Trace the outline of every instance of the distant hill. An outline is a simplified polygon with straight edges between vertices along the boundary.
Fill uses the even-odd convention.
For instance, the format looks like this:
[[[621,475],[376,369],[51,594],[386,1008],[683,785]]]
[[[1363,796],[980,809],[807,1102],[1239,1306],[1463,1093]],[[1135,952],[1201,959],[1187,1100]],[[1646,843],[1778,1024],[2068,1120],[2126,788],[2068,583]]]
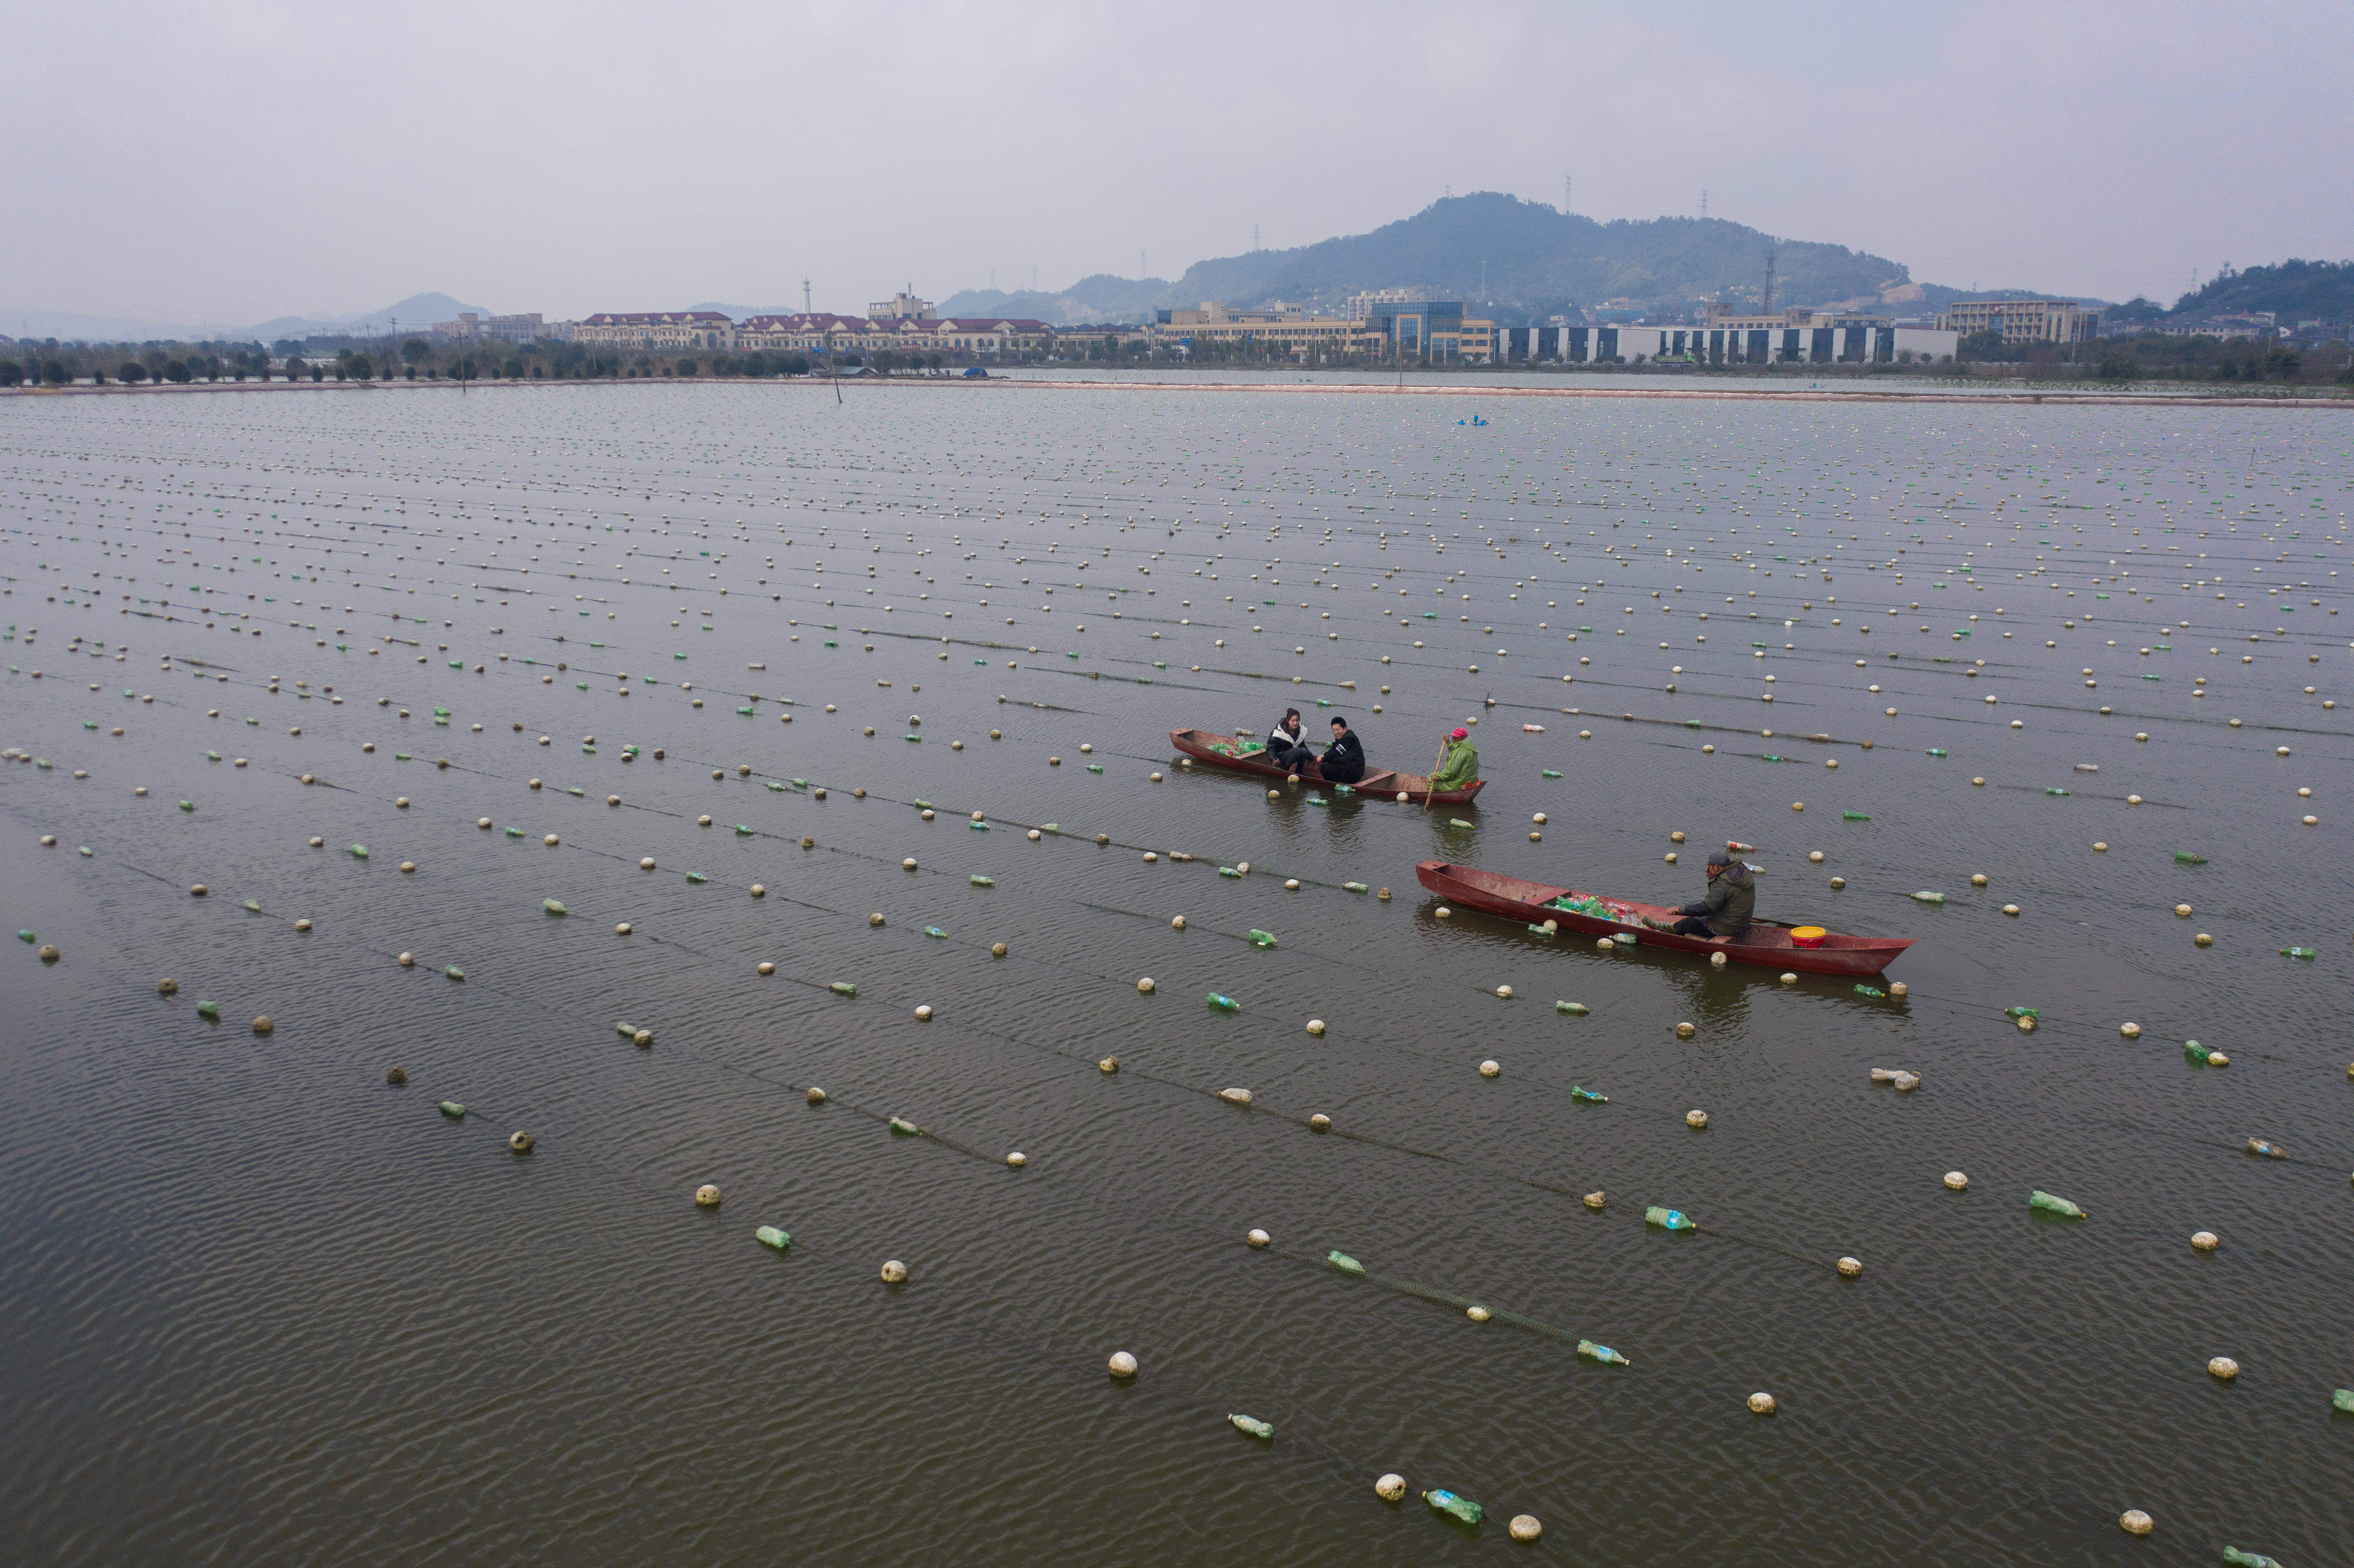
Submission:
[[[2239,312],[2274,312],[2284,326],[2313,319],[2344,321],[2354,318],[2354,261],[2317,262],[2294,259],[2280,263],[2222,272],[2198,290],[2183,294],[2167,314],[2175,317],[2202,317]]]
[[[1198,262],[1173,284],[1097,276],[1059,293],[966,291],[943,304],[944,314],[1023,313],[1052,321],[1136,320],[1155,309],[1197,306],[1205,300],[1247,307],[1279,299],[1315,309],[1340,310],[1355,291],[1424,285],[1515,322],[1576,308],[1604,306],[1681,313],[1711,298],[1753,306],[1759,301],[1768,250],[1776,252],[1776,305],[1866,303],[1908,310],[1922,296],[1902,263],[1836,245],[1782,239],[1727,220],[1674,217],[1601,222],[1496,192],[1437,201],[1420,213],[1366,233],[1288,249],[1258,251]]]
[[[973,290],[960,291],[940,304],[940,314],[950,317],[1007,317],[1040,320],[1056,325],[1140,321],[1161,305],[1172,286],[1161,278],[1132,280],[1097,273],[1083,279],[1064,291]]]
[[[415,294],[376,312],[310,316],[281,316],[228,335],[270,342],[277,339],[334,334],[364,327],[378,334],[388,333],[397,320],[405,334],[412,326],[420,331],[437,321],[453,320],[463,312],[491,314],[484,307],[464,303],[441,292]]]

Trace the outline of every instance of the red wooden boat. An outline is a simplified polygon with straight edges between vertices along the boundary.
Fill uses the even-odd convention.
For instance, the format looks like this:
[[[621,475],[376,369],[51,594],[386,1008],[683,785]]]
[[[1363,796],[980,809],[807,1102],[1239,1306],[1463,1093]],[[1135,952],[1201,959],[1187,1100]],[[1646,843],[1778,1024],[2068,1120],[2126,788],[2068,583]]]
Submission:
[[[1452,903],[1532,925],[1555,920],[1560,929],[1605,938],[1632,933],[1638,943],[1697,954],[1723,951],[1729,960],[1802,972],[1861,977],[1876,976],[1914,943],[1912,938],[1876,938],[1829,933],[1818,947],[1797,946],[1787,925],[1755,919],[1738,940],[1681,936],[1655,930],[1638,923],[1643,916],[1669,918],[1676,913],[1669,907],[1594,895],[1439,861],[1426,861],[1416,866],[1421,885]],[[1593,900],[1626,919],[1607,918],[1557,906],[1555,899]]]
[[[1228,736],[1189,728],[1170,731],[1172,743],[1182,755],[1211,766],[1277,779],[1289,778],[1288,770],[1267,759],[1258,737]],[[1353,785],[1339,786],[1373,798],[1396,800],[1402,795],[1408,803],[1458,806],[1470,804],[1486,781],[1475,779],[1466,789],[1432,791],[1427,777],[1384,769],[1370,770]]]

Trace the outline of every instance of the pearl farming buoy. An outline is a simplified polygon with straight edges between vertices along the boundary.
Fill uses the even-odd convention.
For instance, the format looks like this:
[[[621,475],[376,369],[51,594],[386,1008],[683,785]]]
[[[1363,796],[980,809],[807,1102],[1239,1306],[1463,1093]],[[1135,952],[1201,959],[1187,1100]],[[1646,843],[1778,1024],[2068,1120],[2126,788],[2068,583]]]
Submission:
[[[2239,1375],[2240,1368],[2235,1360],[2227,1356],[2218,1356],[2211,1359],[2207,1365],[2207,1370],[2211,1375],[2221,1381],[2232,1381]]]
[[[1119,1058],[1115,1055],[1108,1055],[1097,1062],[1099,1072],[1106,1075],[1116,1074],[1119,1068]]]
[[[1182,930],[1186,928],[1186,917],[1182,915],[1172,917],[1172,926],[1173,929]]]
[[[176,980],[167,977],[159,980],[157,987],[159,993],[167,996],[175,995],[180,988]]]
[[[1850,1256],[1843,1256],[1837,1260],[1836,1268],[1840,1277],[1850,1279],[1860,1277],[1863,1266],[1860,1259]]]
[[[2142,1032],[2140,1027],[2137,1022],[2126,1022],[2120,1026],[2120,1034],[2126,1039],[2137,1039]]]
[[[714,1208],[720,1204],[722,1197],[719,1188],[713,1184],[706,1183],[697,1188],[694,1195],[694,1200],[697,1206],[705,1208]]]
[[[1706,1112],[1696,1108],[1688,1112],[1684,1119],[1688,1127],[1695,1130],[1703,1130],[1708,1126],[1709,1118]]]
[[[1516,1542],[1535,1542],[1541,1537],[1543,1529],[1541,1521],[1534,1515],[1522,1514],[1513,1517],[1509,1523],[1508,1529],[1511,1538]]]
[[[1466,1316],[1473,1323],[1485,1323],[1491,1320],[1492,1313],[1483,1306],[1476,1305],[1467,1308]]]
[[[2213,939],[2211,934],[2202,932],[2197,934],[2193,938],[2195,946],[2204,948],[2211,946]]]
[[[1394,1473],[1382,1475],[1376,1481],[1374,1487],[1377,1497],[1387,1502],[1395,1503],[1402,1501],[1406,1492],[1406,1484],[1403,1477]]]
[[[764,885],[756,883],[750,885],[748,892],[750,896],[756,899],[764,898],[767,891]]]
[[[1265,1229],[1253,1228],[1246,1234],[1246,1240],[1247,1245],[1254,1248],[1265,1248],[1271,1244],[1271,1236]]]
[[[1606,1206],[1606,1195],[1605,1192],[1599,1190],[1583,1195],[1582,1202],[1586,1208],[1593,1211],[1601,1211]]]
[[[2137,1509],[2127,1510],[2119,1517],[2118,1524],[2126,1533],[2137,1536],[2147,1536],[2154,1531],[2154,1522],[2150,1515],[2143,1510]]]
[[[1795,971],[1786,971],[1779,976],[1780,984],[1792,985],[1797,983],[1798,976]]]
[[[920,1022],[928,1022],[933,1017],[933,1008],[928,1004],[919,1004],[914,1011],[914,1017]]]
[[[887,1285],[903,1285],[908,1277],[907,1266],[901,1260],[892,1259],[885,1262],[879,1272],[881,1280]]]
[[[826,1092],[821,1087],[812,1086],[806,1092],[806,1101],[813,1107],[824,1103],[827,1097]]]
[[[257,1034],[269,1034],[274,1031],[274,1022],[268,1015],[255,1017],[251,1023],[252,1031]]]
[[[1675,1025],[1674,1033],[1680,1039],[1691,1039],[1696,1034],[1695,1025],[1688,1022],[1681,1022]],[[1721,958],[1723,954],[1715,955]]]
[[[414,967],[415,961],[413,954],[404,951],[398,955],[397,960],[400,967]]]
[[[654,858],[651,856],[643,856],[637,862],[641,870],[651,871],[657,869],[657,863]]]
[[[1771,1393],[1761,1391],[1751,1394],[1746,1401],[1747,1406],[1753,1413],[1763,1415],[1775,1414],[1778,1404]]]
[[[1988,885],[1988,879],[1985,874],[1973,874],[1969,879],[1971,885],[1975,887],[1984,887]]]
[[[1117,1378],[1127,1379],[1135,1377],[1139,1371],[1139,1362],[1134,1355],[1124,1351],[1114,1352],[1108,1361],[1108,1370],[1110,1375]]]
[[[408,1075],[404,1068],[395,1065],[387,1072],[387,1081],[388,1085],[398,1086],[407,1084]]]
[[[1493,1079],[1500,1075],[1500,1065],[1495,1061],[1491,1059],[1482,1061],[1478,1067],[1479,1075],[1484,1078]]]
[[[992,957],[1001,958],[1007,956],[1008,950],[1007,945],[1002,942],[993,943],[991,949]]]
[[[1139,992],[1144,994],[1151,994],[1155,990],[1155,981],[1150,977],[1142,977],[1136,983],[1136,988]]]
[[[1500,999],[1508,1000],[1513,995],[1512,989],[1509,984],[1497,986],[1495,993]]]
[[[1944,1175],[1943,1183],[1947,1190],[1958,1192],[1967,1190],[1968,1183],[1968,1177],[1961,1171],[1950,1171]]]
[[[1306,1025],[1306,1032],[1312,1036],[1320,1036],[1326,1032],[1326,1026],[1324,1021],[1318,1019],[1310,1019]]]
[[[1442,905],[1434,911],[1435,917],[1441,919],[1450,918],[1452,911],[1449,907]]]
[[[1252,1104],[1252,1094],[1248,1089],[1240,1087],[1230,1087],[1218,1091],[1218,1097],[1230,1104],[1246,1107]]]
[[[771,961],[763,960],[757,964],[755,971],[765,977],[774,974],[776,965]]]
[[[2220,1239],[2214,1233],[2203,1230],[2194,1233],[2190,1239],[2190,1244],[2194,1249],[2202,1252],[2213,1252],[2220,1246]]]
[[[1332,1124],[1331,1119],[1328,1115],[1320,1112],[1312,1115],[1309,1119],[1309,1126],[1312,1131],[1320,1132],[1330,1131]]]
[[[517,1155],[528,1154],[535,1146],[535,1139],[528,1131],[518,1130],[511,1134],[508,1143],[509,1148]]]

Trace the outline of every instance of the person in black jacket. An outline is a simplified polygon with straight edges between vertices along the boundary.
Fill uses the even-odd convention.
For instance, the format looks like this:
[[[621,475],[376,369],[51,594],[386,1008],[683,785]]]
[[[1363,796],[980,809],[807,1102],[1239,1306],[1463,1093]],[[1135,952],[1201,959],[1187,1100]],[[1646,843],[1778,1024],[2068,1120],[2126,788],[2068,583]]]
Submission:
[[[1739,940],[1752,923],[1756,886],[1748,866],[1723,850],[1711,853],[1705,869],[1708,889],[1703,899],[1679,907],[1674,913],[1684,917],[1672,923],[1655,917],[1645,917],[1645,923],[1654,929],[1705,938],[1724,938]]]
[[[1317,764],[1318,773],[1324,781],[1339,784],[1354,784],[1364,776],[1365,759],[1362,743],[1343,719],[1336,716],[1331,722],[1332,742]]]

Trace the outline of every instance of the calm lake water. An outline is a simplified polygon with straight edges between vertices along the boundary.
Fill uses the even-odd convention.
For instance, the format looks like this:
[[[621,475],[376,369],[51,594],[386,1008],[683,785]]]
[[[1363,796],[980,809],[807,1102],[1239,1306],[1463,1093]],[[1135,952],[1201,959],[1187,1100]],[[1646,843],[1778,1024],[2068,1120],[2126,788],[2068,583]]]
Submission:
[[[0,882],[15,928],[0,1044],[0,1507],[23,1563],[2211,1563],[2228,1543],[2299,1568],[2349,1558],[2354,1337],[2347,863],[2349,428],[2343,410],[1495,399],[1234,391],[733,385],[21,397],[0,403],[1,744]],[[1762,916],[1918,941],[1887,973],[1904,998],[1438,912],[1414,868],[1439,859],[1659,903],[1699,897],[1706,850],[1754,843]],[[1376,765],[1426,769],[1445,729],[1474,724],[1488,783],[1475,808],[1430,810],[1174,765],[1172,727],[1266,727],[1288,705],[1354,724]],[[1487,1509],[1471,1531],[1422,1504],[1441,1487]],[[2034,1189],[2080,1203],[2075,1223],[2030,1211]],[[1699,1234],[1647,1227],[1647,1205],[1683,1210]]]

